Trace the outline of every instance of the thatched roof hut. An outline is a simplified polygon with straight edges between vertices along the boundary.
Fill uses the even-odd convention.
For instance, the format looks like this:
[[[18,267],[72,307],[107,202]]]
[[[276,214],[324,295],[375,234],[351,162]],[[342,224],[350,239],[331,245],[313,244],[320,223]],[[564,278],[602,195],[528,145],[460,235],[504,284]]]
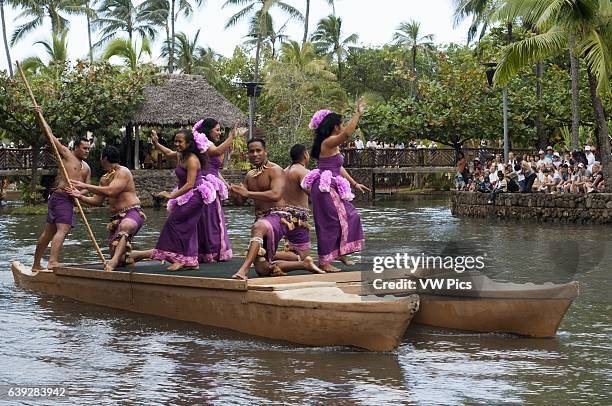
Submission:
[[[144,91],[145,100],[130,121],[132,125],[167,126],[172,126],[176,127],[192,125],[203,118],[211,117],[216,119],[220,122],[222,127],[231,127],[235,124],[242,126],[247,123],[247,117],[241,110],[213,88],[203,76],[180,74],[172,74],[170,75],[163,75],[162,80],[158,85],[146,87]]]

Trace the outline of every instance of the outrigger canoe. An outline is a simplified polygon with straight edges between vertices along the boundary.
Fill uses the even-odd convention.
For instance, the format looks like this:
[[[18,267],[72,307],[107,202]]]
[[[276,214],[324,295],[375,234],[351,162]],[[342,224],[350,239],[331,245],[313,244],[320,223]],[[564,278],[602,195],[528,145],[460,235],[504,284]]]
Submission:
[[[255,278],[245,282],[229,278],[242,262],[237,258],[229,262],[203,265],[200,271],[167,272],[156,262],[142,262],[133,267],[104,272],[100,264],[62,266],[50,271],[33,272],[17,261],[11,264],[15,285],[38,292],[66,297],[87,303],[229,329],[253,335],[311,346],[354,346],[373,351],[390,351],[397,348],[419,305],[417,294],[399,298],[391,296],[368,298],[341,290],[336,282],[340,274],[307,275],[277,278]]]

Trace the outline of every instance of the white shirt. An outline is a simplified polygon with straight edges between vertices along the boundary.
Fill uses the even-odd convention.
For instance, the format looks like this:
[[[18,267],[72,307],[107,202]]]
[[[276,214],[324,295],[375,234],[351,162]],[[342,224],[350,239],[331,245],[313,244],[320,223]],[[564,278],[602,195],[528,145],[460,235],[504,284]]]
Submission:
[[[364,145],[362,140],[361,139],[357,139],[355,142],[355,147],[358,149],[364,149]]]
[[[368,142],[367,140],[366,147],[369,148],[376,148],[376,143],[374,141],[370,140]]]

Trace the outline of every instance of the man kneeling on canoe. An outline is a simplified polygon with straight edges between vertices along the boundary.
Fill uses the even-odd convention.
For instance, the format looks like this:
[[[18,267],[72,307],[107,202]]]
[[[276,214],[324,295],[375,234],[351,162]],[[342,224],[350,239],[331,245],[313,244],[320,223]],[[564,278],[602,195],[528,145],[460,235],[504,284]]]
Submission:
[[[120,152],[116,147],[108,146],[103,151],[101,157],[102,167],[108,172],[100,179],[100,186],[91,185],[79,182],[73,182],[75,187],[87,190],[95,194],[90,198],[75,190],[68,192],[74,197],[89,205],[100,206],[107,197],[112,216],[108,225],[109,235],[108,240],[110,253],[112,257],[105,267],[105,271],[111,271],[120,266],[125,265],[128,258],[127,254],[131,249],[131,241],[143,225],[146,219],[145,215],[140,206],[140,201],[136,194],[135,184],[130,169],[119,165],[120,159]]]
[[[248,156],[251,163],[256,168],[248,172],[242,184],[229,186],[233,197],[238,203],[250,198],[255,201],[256,221],[252,227],[249,249],[244,263],[233,277],[237,279],[246,280],[249,268],[254,262],[256,272],[261,276],[282,276],[287,271],[304,269],[314,273],[324,273],[314,263],[311,257],[307,256],[303,260],[289,261],[274,261],[274,256],[279,242],[287,233],[292,224],[292,215],[288,212],[283,195],[286,175],[281,167],[269,161],[265,141],[259,138],[253,138],[248,143]]]

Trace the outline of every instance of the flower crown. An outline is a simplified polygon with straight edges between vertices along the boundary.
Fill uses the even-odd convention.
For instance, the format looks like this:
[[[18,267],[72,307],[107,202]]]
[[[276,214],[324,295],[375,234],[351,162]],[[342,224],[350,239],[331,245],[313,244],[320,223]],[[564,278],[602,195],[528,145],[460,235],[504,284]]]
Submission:
[[[328,115],[332,113],[332,111],[327,109],[323,109],[316,112],[313,116],[309,125],[309,128],[314,130],[318,128],[321,123]]]
[[[204,133],[200,133],[198,130],[203,123],[204,120],[202,119],[194,125],[192,130],[196,146],[201,153],[205,153],[208,150],[209,146],[209,141],[207,137]]]

